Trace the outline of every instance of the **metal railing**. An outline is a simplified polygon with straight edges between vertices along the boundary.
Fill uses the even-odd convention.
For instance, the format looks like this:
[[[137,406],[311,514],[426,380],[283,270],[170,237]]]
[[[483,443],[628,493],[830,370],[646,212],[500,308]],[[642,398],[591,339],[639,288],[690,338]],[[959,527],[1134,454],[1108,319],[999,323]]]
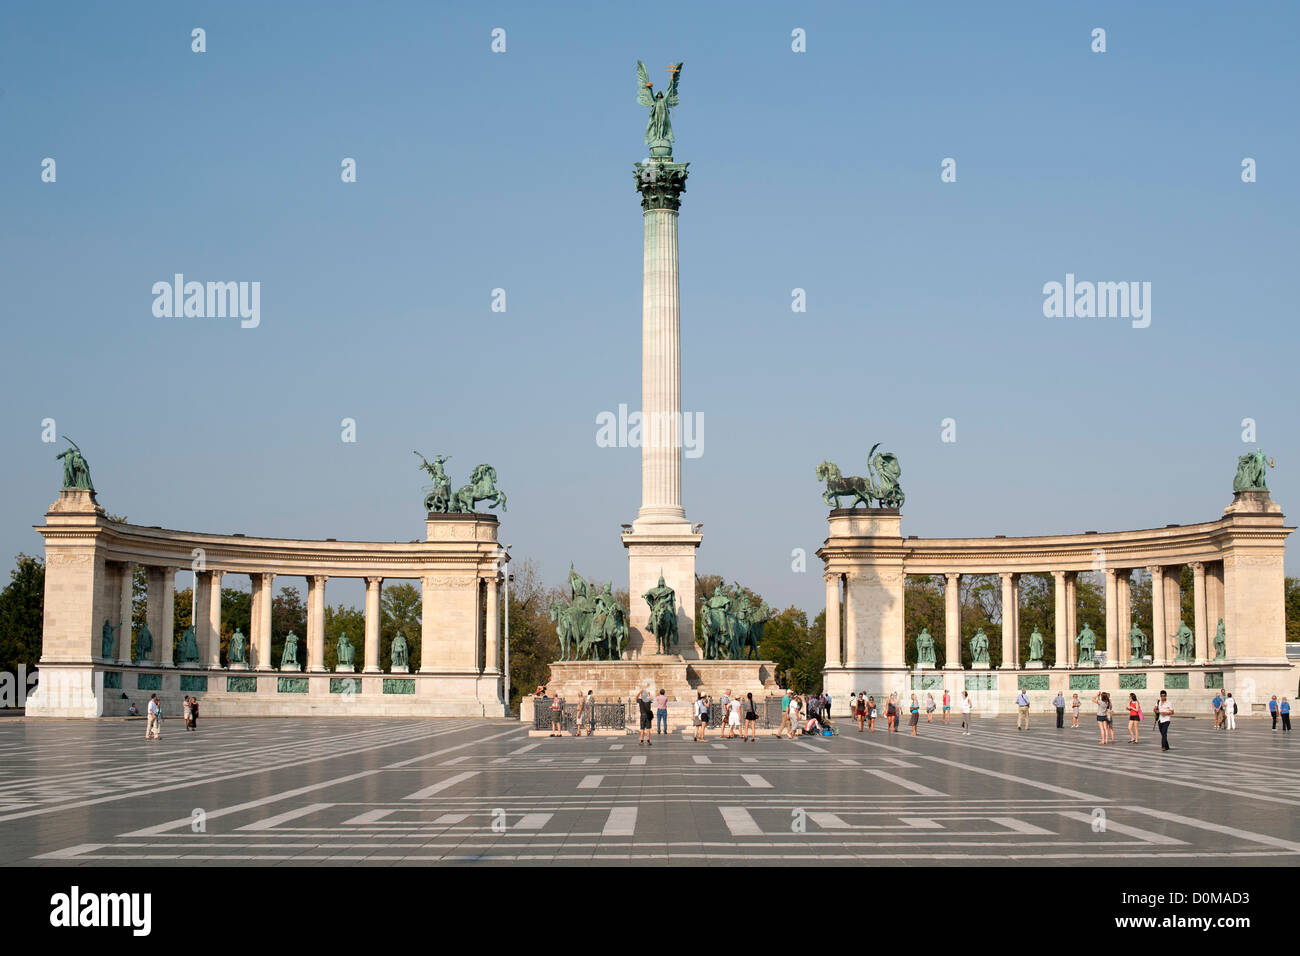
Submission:
[[[625,730],[634,716],[635,706],[629,707],[629,702],[617,701],[597,701],[589,708],[584,706],[582,730],[589,729],[593,716],[596,730]],[[548,731],[553,729],[554,721],[552,708],[553,698],[534,698],[534,730]],[[577,729],[579,705],[576,700],[571,701],[563,702],[561,727],[563,732],[572,733]]]

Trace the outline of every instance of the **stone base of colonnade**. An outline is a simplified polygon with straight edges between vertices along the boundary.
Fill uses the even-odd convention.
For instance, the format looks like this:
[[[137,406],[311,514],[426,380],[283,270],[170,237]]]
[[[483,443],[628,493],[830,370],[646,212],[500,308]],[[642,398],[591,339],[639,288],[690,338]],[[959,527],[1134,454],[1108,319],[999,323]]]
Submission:
[[[1283,661],[1248,663],[1226,661],[1206,664],[1091,668],[927,670],[912,670],[908,676],[904,702],[915,692],[924,712],[926,693],[932,693],[941,709],[944,688],[951,694],[953,714],[959,714],[962,691],[970,693],[977,717],[1016,716],[1016,699],[1023,690],[1029,698],[1031,716],[1054,722],[1055,710],[1053,701],[1059,691],[1065,697],[1067,726],[1074,694],[1080,700],[1080,723],[1095,722],[1096,706],[1092,699],[1103,690],[1110,695],[1119,724],[1126,720],[1129,693],[1136,694],[1146,720],[1150,720],[1161,690],[1165,690],[1178,718],[1213,718],[1212,698],[1219,692],[1230,691],[1238,702],[1238,717],[1267,716],[1267,704],[1271,697],[1296,699],[1300,677],[1300,664]],[[840,702],[835,700],[835,711],[840,713]]]
[[[132,702],[143,715],[151,695],[157,694],[165,718],[181,718],[186,695],[200,700],[200,719],[215,717],[505,717],[500,675],[433,673],[393,674],[315,673],[264,671],[236,671],[214,668],[126,666],[90,662],[41,665],[39,685],[26,700],[27,716],[76,718],[127,717]]]

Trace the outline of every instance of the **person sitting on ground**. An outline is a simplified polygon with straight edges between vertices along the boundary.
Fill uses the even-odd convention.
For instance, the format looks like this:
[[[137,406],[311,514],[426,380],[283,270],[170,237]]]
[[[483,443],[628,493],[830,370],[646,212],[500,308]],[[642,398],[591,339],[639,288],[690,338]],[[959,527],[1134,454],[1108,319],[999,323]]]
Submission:
[[[131,716],[139,716],[139,711],[135,703],[131,702],[128,708],[128,714]]]

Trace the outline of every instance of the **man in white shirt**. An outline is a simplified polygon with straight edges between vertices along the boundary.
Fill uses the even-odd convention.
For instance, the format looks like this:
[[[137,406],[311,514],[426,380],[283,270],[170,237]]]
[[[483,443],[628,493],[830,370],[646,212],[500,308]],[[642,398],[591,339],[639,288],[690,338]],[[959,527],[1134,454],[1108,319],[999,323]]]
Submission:
[[[972,717],[973,703],[967,691],[963,691],[962,700],[961,702],[963,734],[970,736],[973,722]]]
[[[1161,751],[1167,751],[1171,749],[1168,744],[1167,736],[1170,723],[1174,710],[1167,698],[1166,691],[1161,690],[1157,707],[1157,717],[1158,725],[1161,735]]]
[[[1225,729],[1230,730],[1236,730],[1235,715],[1236,717],[1237,706],[1232,694],[1227,691],[1223,704]]]
[[[801,727],[801,698],[797,695],[792,695],[789,704],[789,719],[791,727],[790,735],[790,739],[795,740]]]
[[[160,721],[161,713],[159,703],[156,694],[152,694],[148,706],[147,719],[146,740],[151,738],[161,740],[160,727]]]

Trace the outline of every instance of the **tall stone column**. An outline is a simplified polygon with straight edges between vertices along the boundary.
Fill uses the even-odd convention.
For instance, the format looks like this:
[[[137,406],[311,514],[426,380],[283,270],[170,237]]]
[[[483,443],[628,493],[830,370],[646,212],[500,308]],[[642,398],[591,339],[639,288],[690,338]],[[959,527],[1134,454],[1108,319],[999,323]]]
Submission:
[[[154,635],[159,654],[158,660],[161,667],[174,667],[174,621],[175,575],[179,569],[174,567],[165,567],[160,569],[162,602],[160,628]]]
[[[1150,637],[1152,661],[1153,665],[1163,665],[1168,662],[1167,645],[1167,630],[1165,618],[1164,587],[1164,566],[1149,566],[1148,570],[1151,576],[1152,612],[1151,633]]]
[[[1015,665],[1017,637],[1015,627],[1016,613],[1013,574],[1004,572],[1000,574],[1001,580],[1002,653],[1001,667],[1005,669],[1014,669]]]
[[[364,650],[365,658],[364,673],[382,673],[382,667],[380,658],[381,596],[383,577],[366,577],[366,581]]]
[[[485,578],[486,588],[485,615],[485,652],[484,673],[489,676],[500,673],[499,650],[501,635],[500,610],[500,584],[499,575],[489,578]]]
[[[1078,658],[1078,649],[1074,639],[1078,636],[1077,615],[1077,572],[1066,572],[1066,600],[1067,642],[1068,660],[1071,667],[1077,666]]]
[[[842,667],[841,645],[840,573],[827,573],[824,577],[826,584],[826,631],[825,635],[826,653],[825,667]]]
[[[255,649],[255,657],[254,668],[258,670],[269,670],[274,668],[271,650],[272,591],[275,574],[271,573],[259,573],[252,576],[256,583],[256,598],[253,621],[250,626],[256,631],[251,642]]]
[[[1117,660],[1121,666],[1126,666],[1130,663],[1131,647],[1128,637],[1131,627],[1131,571],[1127,569],[1122,569],[1117,576],[1118,630]]]
[[[961,656],[960,595],[960,573],[945,573],[945,650],[946,654],[945,669],[962,669]]]
[[[1069,648],[1071,639],[1068,634],[1068,623],[1066,579],[1066,572],[1053,570],[1052,574],[1054,579],[1055,596],[1054,613],[1055,660],[1054,666],[1058,668],[1068,667],[1070,661]]]
[[[326,670],[324,662],[324,624],[326,575],[313,575],[308,577],[307,642],[307,671],[322,672]]]
[[[1114,568],[1108,567],[1103,571],[1104,579],[1105,609],[1106,660],[1109,666],[1118,663],[1117,650],[1118,620],[1118,595],[1117,572]]]
[[[221,594],[224,572],[219,570],[207,571],[209,586],[208,620],[206,630],[209,639],[206,648],[206,662],[208,667],[220,668],[220,649],[222,629]]]
[[[134,565],[128,562],[121,565],[119,571],[118,595],[119,599],[118,618],[121,626],[118,635],[116,652],[119,664],[128,665],[131,659]]]
[[[648,630],[649,606],[639,597],[657,585],[660,574],[678,598],[678,653],[685,658],[699,658],[693,637],[695,605],[695,552],[702,539],[687,519],[682,500],[683,425],[680,372],[680,318],[678,264],[678,217],[681,195],[685,190],[688,164],[673,162],[670,156],[636,165],[636,180],[643,210],[642,421],[642,502],[630,531],[621,536],[629,556],[630,611],[628,653],[634,659],[656,645]]]
[[[1195,645],[1195,663],[1203,664],[1209,659],[1208,646],[1207,593],[1205,563],[1197,561],[1190,563],[1193,573],[1193,606]]]

